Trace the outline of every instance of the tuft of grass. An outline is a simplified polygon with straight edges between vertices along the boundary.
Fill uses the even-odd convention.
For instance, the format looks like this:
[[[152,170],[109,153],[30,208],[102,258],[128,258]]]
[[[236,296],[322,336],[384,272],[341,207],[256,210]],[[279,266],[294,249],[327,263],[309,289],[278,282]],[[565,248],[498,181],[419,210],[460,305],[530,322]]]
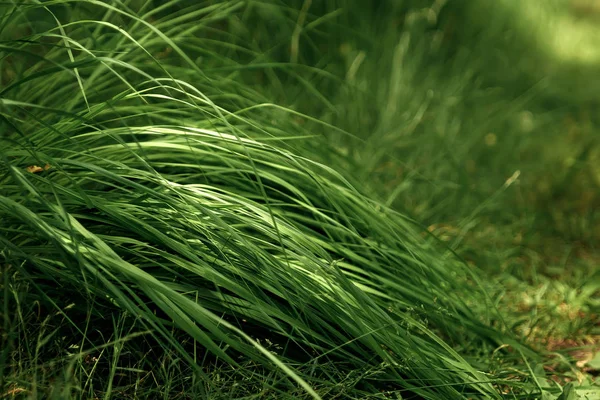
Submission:
[[[3,295],[11,310],[4,311],[2,393],[63,397],[135,397],[140,385],[144,397],[169,396],[178,391],[216,397],[222,396],[221,373],[243,380],[243,390],[259,395],[263,391],[281,398],[326,397],[333,389],[352,396],[384,390],[429,398],[500,398],[497,387],[505,379],[458,352],[478,342],[484,358],[505,342],[532,358],[536,355],[489,321],[501,319],[467,267],[422,239],[414,222],[370,199],[333,169],[307,157],[306,147],[328,145],[299,127],[292,117],[298,113],[262,102],[261,95],[236,81],[249,65],[241,65],[228,52],[254,53],[230,42],[222,24],[243,9],[236,1],[211,2],[201,5],[175,1],[166,3],[76,1],[56,4],[17,4],[5,6],[2,23],[3,60],[6,80],[0,94],[2,122],[0,181],[3,189],[0,200]],[[232,382],[228,396],[242,395]]]
[[[479,0],[470,5],[438,1],[376,2],[367,5],[350,0],[304,1],[113,1],[11,2],[0,6],[0,253],[2,313],[0,395],[25,398],[516,398],[554,398],[575,380],[592,385],[589,357],[597,343],[597,273],[595,269],[596,139],[591,90],[567,78],[571,64],[537,71],[532,67],[555,56],[550,45],[531,51],[544,37],[546,20],[538,19],[535,37],[524,40],[516,6]],[[497,10],[485,30],[472,14]],[[554,282],[551,275],[564,276],[564,266],[574,273],[570,281]],[[520,59],[516,74],[502,67]],[[565,134],[557,146],[540,146]],[[544,16],[560,12],[546,6]],[[584,346],[575,354],[569,346]]]

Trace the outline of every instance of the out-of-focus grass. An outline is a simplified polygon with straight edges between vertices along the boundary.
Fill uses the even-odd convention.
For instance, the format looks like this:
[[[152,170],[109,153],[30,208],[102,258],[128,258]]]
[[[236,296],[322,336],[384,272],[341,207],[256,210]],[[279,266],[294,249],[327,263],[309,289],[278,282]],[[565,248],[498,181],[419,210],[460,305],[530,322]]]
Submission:
[[[574,58],[566,60],[553,43],[565,39],[561,32],[568,31],[575,37],[592,37],[586,44],[574,39],[567,47],[577,52],[594,45],[593,34],[599,33],[584,22],[579,22],[566,2],[529,2],[521,8],[512,3],[479,1],[470,5],[439,2],[414,3],[412,9],[405,4],[381,3],[366,10],[361,19],[350,10],[337,17],[346,27],[318,25],[324,18],[334,18],[341,9],[354,10],[350,3],[341,1],[311,5],[302,38],[305,52],[296,58],[309,66],[317,66],[330,72],[342,82],[341,86],[332,79],[305,90],[297,85],[292,98],[272,96],[289,105],[341,127],[352,135],[327,132],[326,139],[343,154],[348,154],[346,169],[358,181],[369,186],[387,204],[408,212],[426,225],[445,225],[457,233],[457,246],[471,229],[483,229],[495,241],[503,237],[507,245],[531,244],[547,253],[544,260],[554,262],[566,255],[560,251],[573,247],[586,253],[593,252],[598,238],[599,171],[597,165],[600,148],[596,134],[597,124],[593,69],[600,65]],[[327,97],[330,107],[320,102],[315,90],[338,86],[337,95]],[[512,232],[510,236],[493,230],[504,226]],[[478,254],[487,252],[488,247],[476,245]],[[264,35],[258,27],[255,33],[258,43]],[[327,159],[329,154],[316,151],[315,156]],[[585,84],[569,87],[560,85],[572,85],[586,78]],[[322,125],[313,125],[317,132],[325,131]],[[276,49],[289,50],[284,41]],[[304,102],[298,92],[313,100]],[[483,231],[468,238],[483,237]],[[300,119],[299,123],[310,125],[310,121]]]

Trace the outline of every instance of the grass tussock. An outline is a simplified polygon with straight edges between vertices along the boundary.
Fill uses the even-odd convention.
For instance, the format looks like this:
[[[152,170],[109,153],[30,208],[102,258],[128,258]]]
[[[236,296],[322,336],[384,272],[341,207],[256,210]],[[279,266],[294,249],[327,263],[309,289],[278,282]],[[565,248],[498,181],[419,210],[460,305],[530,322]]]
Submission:
[[[83,1],[11,3],[0,6],[0,188],[0,292],[3,299],[0,362],[0,396],[11,398],[406,398],[442,399],[554,396],[562,391],[546,379],[536,324],[549,319],[514,320],[519,313],[540,311],[540,298],[514,310],[510,289],[528,284],[502,276],[483,280],[480,261],[466,264],[481,242],[479,235],[521,174],[500,167],[510,146],[529,152],[535,136],[503,140],[487,128],[514,126],[535,133],[529,102],[508,100],[505,93],[491,93],[470,119],[463,116],[489,91],[479,79],[479,68],[461,72],[460,55],[449,73],[441,50],[425,81],[420,65],[433,59],[437,23],[444,23],[447,10],[437,1],[427,12],[409,5],[366,8],[365,26],[376,30],[361,33],[348,27],[357,15],[343,10],[353,2],[292,3],[220,1],[146,1],[110,2]],[[595,287],[586,286],[575,294],[583,322],[570,329],[589,334]],[[472,165],[499,173],[490,182],[475,186]],[[432,149],[442,141],[457,163],[447,164],[446,152],[431,160]],[[488,120],[495,106],[512,112],[510,121]],[[370,54],[381,54],[389,46],[394,49],[390,58],[372,61]],[[462,218],[456,225],[430,225],[450,217]],[[504,207],[502,230],[515,221]],[[466,141],[459,134],[461,128],[472,132]],[[551,364],[557,377],[565,365]],[[396,22],[377,25],[380,17]],[[497,157],[484,152],[495,146]]]

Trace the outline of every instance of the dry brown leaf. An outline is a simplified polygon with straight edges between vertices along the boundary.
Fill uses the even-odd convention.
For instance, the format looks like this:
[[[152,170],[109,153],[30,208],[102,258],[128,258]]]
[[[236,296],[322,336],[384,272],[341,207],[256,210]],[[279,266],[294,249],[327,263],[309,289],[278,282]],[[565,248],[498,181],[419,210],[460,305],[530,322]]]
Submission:
[[[43,168],[36,165],[31,165],[26,168],[27,171],[31,173],[35,173],[42,172],[44,170]]]
[[[43,168],[39,166],[35,165],[28,166],[27,169],[26,167],[27,172],[34,173],[45,171],[51,168],[51,165],[49,164],[45,164],[45,165]]]

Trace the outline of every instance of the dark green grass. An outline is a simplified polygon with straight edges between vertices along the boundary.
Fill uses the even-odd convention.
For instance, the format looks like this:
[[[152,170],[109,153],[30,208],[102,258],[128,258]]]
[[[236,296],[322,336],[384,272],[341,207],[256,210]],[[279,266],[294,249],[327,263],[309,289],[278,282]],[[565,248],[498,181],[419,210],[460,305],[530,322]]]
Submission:
[[[481,269],[507,272],[531,280],[532,262],[521,275],[513,267],[497,268],[515,246],[504,239],[527,227],[532,235],[520,234],[531,244],[543,212],[527,219],[530,210],[543,210],[545,191],[520,189],[542,164],[532,155],[550,127],[579,108],[575,102],[565,111],[543,108],[555,94],[537,91],[534,81],[505,89],[485,74],[486,58],[473,58],[466,38],[444,43],[446,20],[466,12],[448,7],[389,3],[358,8],[353,2],[236,2],[75,2],[5,5],[2,23],[1,219],[3,320],[1,393],[29,398],[318,398],[529,398],[561,391],[540,376],[543,348],[524,345],[533,330],[521,321],[514,289],[532,291],[526,283],[507,283],[507,276],[481,278]],[[552,174],[550,194],[577,184],[587,152],[563,174]],[[559,334],[589,329],[595,289],[593,283],[575,294],[587,316],[580,325]],[[468,266],[425,231],[428,225],[443,222],[449,229],[450,247],[477,266]],[[564,240],[560,214],[548,215],[556,232],[543,233]],[[501,238],[490,249],[489,236],[485,228]],[[546,322],[544,313],[530,317],[531,324]],[[590,233],[582,225],[570,234]]]

